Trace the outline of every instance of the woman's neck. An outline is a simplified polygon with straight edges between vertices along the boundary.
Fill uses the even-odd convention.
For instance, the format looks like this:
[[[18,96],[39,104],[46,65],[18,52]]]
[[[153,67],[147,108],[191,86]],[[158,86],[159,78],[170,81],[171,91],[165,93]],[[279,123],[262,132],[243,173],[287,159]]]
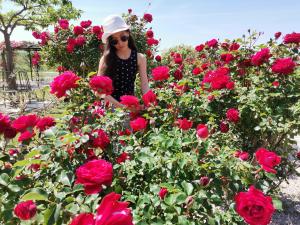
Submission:
[[[131,50],[128,46],[127,48],[121,49],[116,51],[117,56],[121,57],[119,58],[123,58],[125,59],[129,58],[129,57],[131,53]]]

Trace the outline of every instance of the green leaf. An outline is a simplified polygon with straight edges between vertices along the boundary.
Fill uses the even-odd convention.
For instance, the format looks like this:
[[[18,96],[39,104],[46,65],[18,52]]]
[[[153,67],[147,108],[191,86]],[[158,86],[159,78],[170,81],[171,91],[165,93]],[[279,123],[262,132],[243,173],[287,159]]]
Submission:
[[[191,195],[193,191],[194,188],[192,184],[185,181],[184,180],[181,184],[183,188],[187,195]]]
[[[283,211],[282,202],[281,200],[277,199],[272,199],[273,204],[276,210]]]
[[[29,165],[34,164],[40,164],[41,162],[41,160],[39,159],[24,159],[26,160],[22,160],[17,162],[12,166],[15,167],[20,167]]]
[[[8,188],[13,192],[18,192],[22,189],[17,185],[8,185]]]
[[[32,151],[27,154],[26,154],[24,158],[26,159],[34,157],[36,155],[40,154],[40,151],[38,150],[32,150]]]
[[[0,175],[0,184],[6,186],[8,185],[10,178],[8,174],[4,173]]]
[[[26,200],[39,200],[48,201],[48,195],[44,190],[40,189],[31,189],[31,191],[30,192],[25,194],[21,199],[25,201]]]
[[[46,211],[45,209],[44,216],[44,221],[43,225],[54,225],[58,219],[59,217],[61,206],[61,204],[56,205],[55,203],[54,205],[51,205]]]

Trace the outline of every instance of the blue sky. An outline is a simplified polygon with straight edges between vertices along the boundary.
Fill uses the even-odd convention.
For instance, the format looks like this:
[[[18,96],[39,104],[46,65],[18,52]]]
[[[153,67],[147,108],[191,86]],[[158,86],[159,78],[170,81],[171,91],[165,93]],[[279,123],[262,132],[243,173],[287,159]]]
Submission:
[[[280,31],[284,34],[294,32],[300,32],[300,0],[251,0],[187,0],[183,1],[173,0],[109,0],[105,1],[99,0],[73,0],[74,6],[84,11],[81,18],[82,20],[91,19],[94,25],[100,25],[106,16],[112,14],[120,14],[127,11],[128,8],[132,8],[133,12],[141,17],[146,12],[153,14],[153,22],[148,26],[153,28],[156,38],[161,38],[160,50],[180,44],[188,44],[194,46],[204,42],[213,38],[219,38],[220,40],[237,38],[247,33],[247,29],[265,32],[260,42],[266,42],[275,32]],[[33,40],[31,33],[18,29],[13,35],[13,40]],[[150,7],[147,3],[151,3]]]

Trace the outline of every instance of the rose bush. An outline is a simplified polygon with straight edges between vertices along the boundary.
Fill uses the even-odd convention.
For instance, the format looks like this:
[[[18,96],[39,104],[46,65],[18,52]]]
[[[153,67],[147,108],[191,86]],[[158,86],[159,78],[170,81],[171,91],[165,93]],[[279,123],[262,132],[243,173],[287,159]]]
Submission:
[[[182,47],[174,48],[159,57],[154,58],[149,53],[149,73],[151,91],[143,96],[123,96],[122,101],[128,108],[111,110],[108,104],[97,99],[91,89],[102,94],[110,93],[113,88],[104,89],[109,80],[96,78],[94,73],[86,74],[80,69],[70,72],[74,78],[71,83],[56,82],[54,94],[60,99],[65,99],[63,112],[55,121],[33,114],[12,118],[0,113],[0,133],[2,140],[0,184],[4,194],[0,197],[0,219],[7,224],[18,224],[21,218],[13,211],[20,202],[31,201],[36,205],[36,211],[28,214],[33,223],[40,224],[168,224],[268,224],[275,209],[280,209],[280,202],[277,198],[278,185],[289,175],[295,172],[299,156],[291,147],[293,135],[299,132],[299,82],[300,78],[297,36],[291,33],[283,37],[283,44],[278,38],[256,47],[251,41],[256,34],[251,34],[250,38],[223,42],[213,39],[198,45],[194,49]],[[59,22],[59,32],[69,32],[70,26],[65,20]],[[74,33],[81,35],[91,24],[86,21]],[[15,137],[9,137],[4,133],[8,129],[15,130]],[[140,21],[150,23],[153,18],[147,15]],[[67,46],[70,52],[76,44],[70,41]],[[16,140],[25,134],[20,145],[16,145]],[[76,43],[81,44],[86,43],[81,37]],[[146,38],[153,38],[149,30]],[[145,40],[144,47],[149,46]],[[280,84],[274,86],[275,80]]]

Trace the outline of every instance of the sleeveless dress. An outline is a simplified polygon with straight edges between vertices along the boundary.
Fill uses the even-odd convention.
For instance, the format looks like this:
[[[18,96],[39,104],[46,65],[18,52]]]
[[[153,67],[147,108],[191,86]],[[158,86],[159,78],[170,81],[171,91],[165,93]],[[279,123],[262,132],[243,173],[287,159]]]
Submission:
[[[137,69],[137,51],[131,49],[131,53],[129,58],[127,59],[123,59],[119,58],[116,54],[116,61],[117,59],[116,67],[113,71],[112,77],[114,90],[111,96],[115,98],[119,102],[122,95],[134,95],[134,86],[136,77]]]

